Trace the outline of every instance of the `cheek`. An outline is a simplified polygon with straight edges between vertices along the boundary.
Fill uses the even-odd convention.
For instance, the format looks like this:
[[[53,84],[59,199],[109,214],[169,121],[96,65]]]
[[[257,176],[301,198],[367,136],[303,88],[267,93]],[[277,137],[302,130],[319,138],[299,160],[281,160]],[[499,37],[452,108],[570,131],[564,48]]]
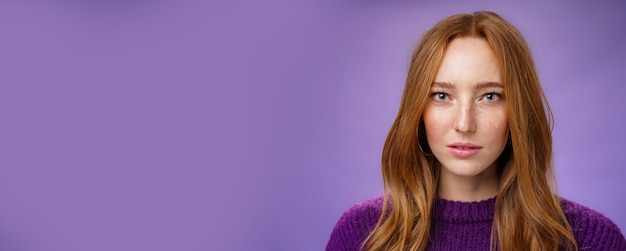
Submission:
[[[501,143],[506,143],[508,136],[509,132],[508,121],[506,113],[503,112],[492,118],[487,126],[487,130],[492,136],[492,141],[498,142]]]
[[[444,132],[447,119],[442,112],[437,112],[433,110],[426,110],[423,115],[423,119],[426,132],[426,136],[430,144],[434,143],[433,140],[442,138]]]

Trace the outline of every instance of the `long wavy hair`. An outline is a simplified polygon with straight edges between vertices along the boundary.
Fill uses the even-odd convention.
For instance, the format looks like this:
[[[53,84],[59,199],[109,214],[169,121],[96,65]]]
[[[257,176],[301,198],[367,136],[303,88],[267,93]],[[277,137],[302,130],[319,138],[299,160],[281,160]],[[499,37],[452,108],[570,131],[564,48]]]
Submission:
[[[542,90],[528,46],[518,30],[494,12],[483,12],[454,15],[440,22],[424,34],[412,57],[398,114],[387,136],[382,155],[382,172],[385,188],[382,213],[376,226],[360,247],[367,250],[423,250],[427,247],[430,235],[439,179],[440,165],[434,156],[424,154],[419,145],[427,147],[422,116],[435,77],[447,46],[453,39],[461,37],[477,37],[485,39],[494,51],[500,63],[509,127],[509,142],[498,159],[499,189],[496,196],[494,220],[491,237],[491,250],[558,250],[562,248],[577,250],[577,246],[570,227],[560,205],[560,200],[553,189],[554,181],[552,154],[552,115]]]

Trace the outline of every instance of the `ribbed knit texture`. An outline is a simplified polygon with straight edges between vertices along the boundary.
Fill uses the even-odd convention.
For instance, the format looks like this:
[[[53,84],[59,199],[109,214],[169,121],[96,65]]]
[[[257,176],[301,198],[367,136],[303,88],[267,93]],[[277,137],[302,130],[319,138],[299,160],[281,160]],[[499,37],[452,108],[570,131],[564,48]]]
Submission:
[[[436,201],[433,231],[427,250],[490,250],[491,231],[495,209],[495,198],[477,202],[457,202],[440,199]],[[626,241],[619,229],[610,219],[595,211],[579,204],[561,198],[562,208],[573,230],[574,235],[580,251],[610,250],[626,251]],[[326,248],[327,251],[350,251],[359,250],[360,245],[375,226],[382,210],[382,196],[358,204],[347,210],[341,217],[335,226],[332,232]]]

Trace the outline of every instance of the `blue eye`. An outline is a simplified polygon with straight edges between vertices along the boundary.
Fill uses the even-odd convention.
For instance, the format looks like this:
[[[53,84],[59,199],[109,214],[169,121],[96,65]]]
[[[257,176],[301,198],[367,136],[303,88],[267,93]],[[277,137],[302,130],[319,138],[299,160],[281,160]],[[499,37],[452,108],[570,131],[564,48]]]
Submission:
[[[432,96],[435,100],[442,101],[446,100],[448,98],[448,94],[441,92],[436,92],[432,94]]]
[[[501,94],[493,93],[488,93],[483,96],[483,97],[486,101],[490,101],[491,102],[499,100],[501,96],[499,95]]]

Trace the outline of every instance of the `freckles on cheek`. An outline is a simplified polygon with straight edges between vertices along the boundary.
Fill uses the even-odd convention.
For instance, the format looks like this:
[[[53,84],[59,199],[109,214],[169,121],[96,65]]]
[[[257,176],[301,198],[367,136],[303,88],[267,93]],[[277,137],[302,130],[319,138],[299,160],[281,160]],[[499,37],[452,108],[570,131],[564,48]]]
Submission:
[[[490,131],[494,132],[495,133],[500,133],[503,137],[507,137],[508,139],[508,130],[509,132],[508,121],[505,115],[504,118],[500,117],[491,121],[490,125]]]
[[[430,120],[428,124],[425,121],[426,134],[427,138],[431,141],[436,141],[441,138],[442,138],[445,133],[445,128],[441,121],[436,121]],[[435,142],[430,142],[432,143],[434,143]]]
[[[506,130],[508,127],[508,120],[506,112],[495,112],[489,119],[488,125],[490,129],[497,130]]]
[[[439,123],[440,121],[438,120],[436,115],[435,115],[431,112],[425,112],[423,116],[423,122],[428,134],[430,134],[435,130],[440,127]]]

